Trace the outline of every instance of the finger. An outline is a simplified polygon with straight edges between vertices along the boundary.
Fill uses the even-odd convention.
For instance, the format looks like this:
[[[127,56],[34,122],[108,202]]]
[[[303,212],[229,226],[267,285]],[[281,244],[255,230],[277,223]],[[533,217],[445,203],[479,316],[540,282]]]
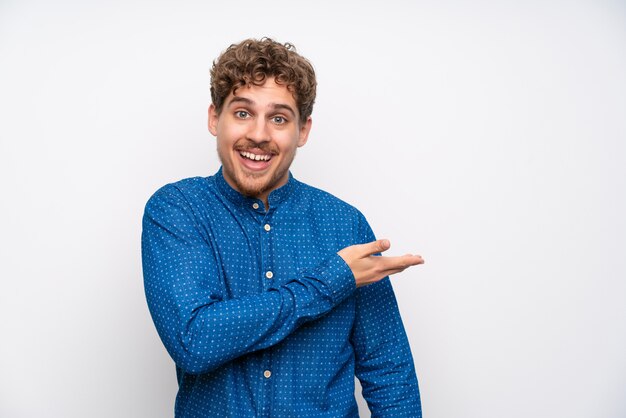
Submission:
[[[383,274],[387,276],[390,276],[395,274],[400,273],[407,269],[407,268],[411,267],[416,264],[412,264],[414,265],[409,265],[401,267],[394,268],[386,270],[381,274]],[[423,264],[423,262],[419,263],[418,264]]]
[[[361,257],[365,257],[384,252],[390,248],[390,244],[389,240],[385,239],[381,239],[375,241],[363,244],[354,245],[358,252]]]
[[[422,264],[424,263],[422,256],[408,254],[403,256],[385,257],[378,257],[380,262],[385,270],[401,269],[403,270],[411,266]]]

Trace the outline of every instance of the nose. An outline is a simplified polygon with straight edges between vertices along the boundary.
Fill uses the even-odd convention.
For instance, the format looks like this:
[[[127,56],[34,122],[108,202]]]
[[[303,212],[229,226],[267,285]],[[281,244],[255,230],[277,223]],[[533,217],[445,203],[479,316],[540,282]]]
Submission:
[[[267,121],[263,118],[257,118],[251,126],[247,133],[247,138],[255,143],[259,143],[268,142],[270,138]]]

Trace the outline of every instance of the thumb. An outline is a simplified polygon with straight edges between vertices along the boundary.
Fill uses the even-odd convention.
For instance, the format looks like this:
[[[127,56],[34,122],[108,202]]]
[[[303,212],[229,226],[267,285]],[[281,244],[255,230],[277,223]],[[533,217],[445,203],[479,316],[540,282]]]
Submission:
[[[388,239],[382,239],[367,243],[362,245],[363,253],[364,257],[388,250],[390,247],[390,243]]]

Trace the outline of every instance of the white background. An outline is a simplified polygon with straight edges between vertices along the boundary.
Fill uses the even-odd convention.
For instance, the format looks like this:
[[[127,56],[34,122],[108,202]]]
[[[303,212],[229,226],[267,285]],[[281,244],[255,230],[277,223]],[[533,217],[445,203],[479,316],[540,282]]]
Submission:
[[[212,175],[218,168],[214,140],[205,129],[210,63],[225,47],[244,38],[267,36],[294,43],[317,69],[319,85],[312,135],[292,166],[295,177],[336,194],[364,211],[378,236],[392,239],[391,255],[419,251],[428,263],[393,278],[419,376],[426,418],[625,417],[626,404],[626,6],[620,1],[422,1],[276,2],[56,1],[0,0],[0,417],[171,417],[176,387],[174,368],[151,323],[143,293],[140,251],[141,218],[146,200],[159,186],[185,177]]]

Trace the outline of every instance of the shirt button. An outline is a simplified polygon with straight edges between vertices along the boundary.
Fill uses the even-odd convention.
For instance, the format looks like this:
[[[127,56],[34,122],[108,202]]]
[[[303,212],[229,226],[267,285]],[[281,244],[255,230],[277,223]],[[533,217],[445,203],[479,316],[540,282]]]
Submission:
[[[269,231],[268,232],[271,230],[271,226],[269,224],[265,224],[264,227],[265,231]]]
[[[266,370],[263,374],[265,378],[270,378],[272,373],[270,372],[272,371]]]
[[[255,202],[256,203],[253,203],[252,207],[254,208],[252,209],[256,209],[255,210],[259,208],[259,204]]]
[[[267,271],[265,275],[267,279],[272,279],[273,277],[273,272],[271,271]]]

